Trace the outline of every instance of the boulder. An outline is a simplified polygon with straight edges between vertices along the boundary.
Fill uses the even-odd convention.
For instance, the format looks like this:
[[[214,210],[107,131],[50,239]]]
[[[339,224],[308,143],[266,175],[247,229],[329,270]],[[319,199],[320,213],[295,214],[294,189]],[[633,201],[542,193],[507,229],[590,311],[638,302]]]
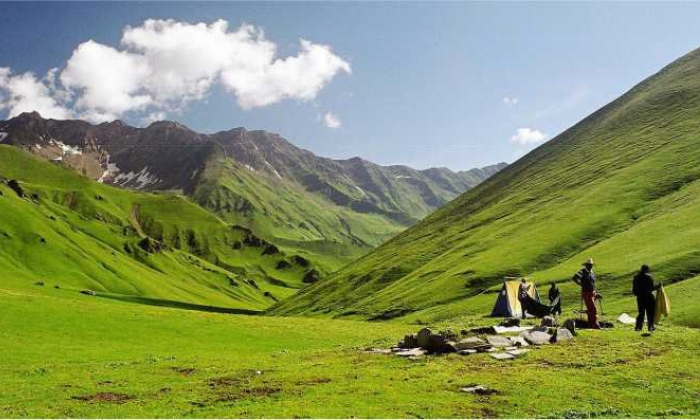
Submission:
[[[487,344],[481,339],[477,337],[468,337],[470,338],[463,339],[456,343],[455,346],[458,350],[475,349],[483,346]]]
[[[443,349],[446,349],[447,341],[446,337],[441,334],[430,334],[428,341],[428,346],[424,347],[430,352],[434,353],[438,353],[443,351]]]
[[[432,331],[428,328],[423,328],[417,333],[416,337],[418,346],[426,349],[429,347],[430,343],[430,338],[432,334]]]
[[[486,337],[486,341],[490,344],[495,347],[504,347],[511,346],[512,344],[510,340],[506,337],[495,335],[490,335]]]
[[[403,343],[401,343],[401,346],[405,348],[412,348],[419,347],[417,339],[415,335],[411,334],[410,335],[406,335],[404,338]]]
[[[552,337],[549,333],[539,330],[535,329],[530,329],[532,330],[524,331],[519,335],[523,338],[531,345],[538,345],[549,344]]]
[[[552,343],[556,343],[566,341],[572,340],[574,338],[573,335],[568,329],[564,328],[557,328],[554,335],[552,335],[551,340]]]
[[[506,360],[515,358],[515,356],[511,354],[504,352],[495,352],[489,355],[491,356],[491,357],[498,360]]]
[[[568,319],[564,322],[563,327],[569,330],[574,336],[577,334],[576,331],[576,321],[573,319]]]
[[[440,353],[454,353],[458,351],[456,347],[456,343],[451,341],[447,341],[444,345],[437,350]]]
[[[543,317],[541,322],[541,326],[550,327],[557,327],[557,322],[555,318],[551,316],[546,316],[544,317]]]

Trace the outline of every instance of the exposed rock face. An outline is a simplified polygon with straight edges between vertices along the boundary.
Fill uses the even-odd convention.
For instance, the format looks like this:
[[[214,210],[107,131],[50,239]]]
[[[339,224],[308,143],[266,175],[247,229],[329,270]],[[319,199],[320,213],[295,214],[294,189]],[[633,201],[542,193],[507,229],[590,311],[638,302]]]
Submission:
[[[524,338],[529,344],[534,345],[538,345],[549,344],[553,336],[546,332],[535,329],[524,331],[519,335]]]

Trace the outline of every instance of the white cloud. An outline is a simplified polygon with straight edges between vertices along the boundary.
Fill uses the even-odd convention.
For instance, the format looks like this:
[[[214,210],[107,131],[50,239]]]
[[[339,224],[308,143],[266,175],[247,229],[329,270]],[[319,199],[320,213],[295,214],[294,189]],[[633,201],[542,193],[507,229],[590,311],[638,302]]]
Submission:
[[[548,135],[537,129],[525,128],[519,128],[516,130],[516,134],[511,137],[511,142],[523,145],[530,145],[539,143],[543,141],[547,138]]]
[[[233,95],[243,109],[266,106],[286,99],[311,100],[340,72],[351,73],[350,64],[333,53],[331,47],[300,39],[300,51],[295,55],[277,58],[277,46],[266,38],[262,29],[246,24],[230,31],[228,21],[218,20],[210,24],[148,19],[141,26],[125,28],[119,49],[90,40],[79,45],[62,70],[52,69],[43,81],[37,83],[44,86],[43,98],[48,98],[57,107],[65,106],[79,116],[97,122],[116,119],[129,112],[138,113],[145,120],[171,112],[181,111],[189,102],[201,100],[218,84]],[[15,100],[13,110],[31,111],[36,104],[32,102]],[[0,93],[8,91],[7,83],[0,83]],[[0,74],[0,82],[9,77]],[[45,102],[43,109],[50,109]]]
[[[502,99],[503,103],[509,106],[514,106],[518,104],[519,100],[519,98],[515,97],[509,97],[507,96]]]
[[[12,75],[10,68],[0,68],[0,90],[4,93],[2,102],[0,102],[0,108],[9,109],[8,117],[13,117],[25,111],[36,111],[46,118],[66,119],[71,117],[71,112],[59,104],[52,96],[52,91],[50,88],[52,81],[50,77],[51,73],[43,80],[37,79],[34,74],[29,72],[19,75]]]
[[[324,124],[329,128],[334,129],[341,127],[342,122],[341,122],[340,118],[331,112],[328,112],[324,114],[323,119]]]

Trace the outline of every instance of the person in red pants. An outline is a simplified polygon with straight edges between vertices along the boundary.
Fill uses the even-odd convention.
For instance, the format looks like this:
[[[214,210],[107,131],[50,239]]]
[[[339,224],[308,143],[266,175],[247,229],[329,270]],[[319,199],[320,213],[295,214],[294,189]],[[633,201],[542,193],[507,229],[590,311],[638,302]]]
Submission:
[[[590,258],[583,264],[583,268],[576,273],[571,279],[582,288],[582,298],[586,306],[588,319],[589,328],[600,329],[600,326],[597,319],[597,309],[595,303],[595,301],[599,296],[595,288],[595,274],[593,270],[594,263],[592,258]]]

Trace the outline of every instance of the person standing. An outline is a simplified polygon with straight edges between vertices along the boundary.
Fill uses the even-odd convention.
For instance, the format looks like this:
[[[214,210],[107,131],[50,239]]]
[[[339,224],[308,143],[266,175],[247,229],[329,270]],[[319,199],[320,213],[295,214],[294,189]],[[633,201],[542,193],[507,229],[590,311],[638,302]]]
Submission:
[[[556,314],[560,315],[562,313],[561,306],[561,296],[560,291],[556,285],[556,283],[552,281],[548,294],[549,301],[552,308],[552,314]]]
[[[652,292],[661,288],[661,285],[654,285],[654,281],[652,277],[649,273],[651,268],[645,264],[640,267],[640,270],[633,279],[633,284],[632,293],[637,297],[638,311],[638,315],[636,321],[635,331],[641,331],[644,323],[644,318],[646,314],[648,325],[648,329],[650,332],[655,330],[654,321],[656,300]]]
[[[601,329],[597,319],[597,309],[594,301],[600,297],[595,288],[595,284],[596,278],[593,269],[594,263],[592,258],[590,258],[583,264],[583,268],[576,273],[572,278],[575,283],[581,287],[582,293],[582,298],[586,306],[589,328],[596,329]]]
[[[522,319],[526,319],[526,302],[529,297],[528,290],[528,286],[525,278],[524,277],[519,285],[518,292],[518,299],[520,303],[521,309],[521,315]]]

